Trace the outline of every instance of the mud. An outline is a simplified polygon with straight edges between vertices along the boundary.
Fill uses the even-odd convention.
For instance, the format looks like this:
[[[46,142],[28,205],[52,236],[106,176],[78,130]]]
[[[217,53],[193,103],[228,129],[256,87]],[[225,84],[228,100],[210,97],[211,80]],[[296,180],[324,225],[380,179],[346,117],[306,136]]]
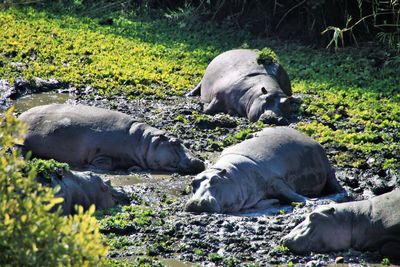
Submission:
[[[382,259],[378,253],[351,251],[326,254],[294,255],[279,243],[280,239],[301,221],[306,214],[318,206],[333,202],[332,198],[319,199],[300,207],[282,206],[275,210],[253,211],[240,214],[201,214],[197,215],[183,212],[183,207],[191,193],[190,183],[193,176],[184,176],[177,174],[157,174],[144,172],[102,174],[105,179],[111,179],[113,185],[121,185],[128,189],[135,197],[131,205],[141,205],[145,208],[151,208],[155,214],[150,226],[127,228],[122,231],[103,231],[110,238],[117,236],[125,236],[130,244],[110,250],[109,257],[119,259],[126,259],[144,256],[162,258],[166,266],[190,266],[195,263],[204,266],[237,266],[255,264],[262,266],[270,264],[285,264],[291,263],[312,266],[323,266],[334,263],[340,257],[340,261],[346,264],[380,263]],[[104,99],[98,96],[95,89],[88,87],[72,90],[67,98],[53,98],[49,96],[36,96],[42,100],[35,100],[36,104],[46,104],[50,101],[66,101],[113,109],[132,115],[139,121],[144,121],[153,126],[167,131],[184,140],[184,144],[205,160],[209,166],[215,161],[224,146],[251,137],[251,132],[257,131],[260,125],[250,123],[245,119],[218,114],[214,117],[203,115],[201,103],[196,98],[170,97],[165,100],[153,99],[129,100],[119,97],[112,99]],[[349,168],[337,168],[337,178],[350,195],[341,201],[363,199],[389,191],[399,186],[400,176],[399,171],[391,170],[383,171],[367,166],[359,169]],[[294,127],[303,114],[296,114],[289,118],[289,123]],[[328,156],[332,159],[338,148],[325,146]],[[22,112],[28,105],[18,107],[18,112]],[[383,156],[378,154],[372,156],[377,159]],[[244,132],[247,134],[237,135]]]

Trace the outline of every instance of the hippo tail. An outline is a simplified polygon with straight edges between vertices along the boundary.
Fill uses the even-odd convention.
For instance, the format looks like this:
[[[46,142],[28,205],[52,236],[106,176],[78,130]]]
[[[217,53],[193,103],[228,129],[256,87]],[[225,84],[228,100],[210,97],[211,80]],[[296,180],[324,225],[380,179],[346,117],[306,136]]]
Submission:
[[[200,96],[201,88],[201,81],[196,87],[186,94],[186,96],[191,97],[196,96]]]

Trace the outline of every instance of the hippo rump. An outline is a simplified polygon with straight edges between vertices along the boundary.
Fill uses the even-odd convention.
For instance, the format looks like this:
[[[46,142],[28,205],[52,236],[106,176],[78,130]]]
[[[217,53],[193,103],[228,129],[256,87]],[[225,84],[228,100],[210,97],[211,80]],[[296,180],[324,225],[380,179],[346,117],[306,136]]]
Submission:
[[[214,58],[208,66],[201,81],[187,96],[200,95],[202,102],[209,103],[204,111],[208,114],[212,115],[221,112],[236,116],[246,117],[252,122],[260,120],[267,122],[275,121],[287,116],[290,111],[290,97],[292,93],[290,81],[287,73],[279,63],[273,63],[266,65],[257,63],[259,51],[247,49],[238,49],[225,52]]]
[[[273,202],[277,202],[276,198],[288,202],[305,202],[307,198],[319,196],[323,191],[327,193],[335,193],[343,190],[337,181],[333,170],[321,145],[305,135],[289,127],[277,127],[275,128],[267,128],[260,132],[254,137],[224,150],[215,164],[210,168],[197,175],[192,183],[193,195],[186,205],[186,211],[197,212],[204,212],[229,213],[251,208],[265,208]]]
[[[125,192],[121,189],[112,188],[109,182],[104,182],[99,176],[89,172],[84,172],[66,171],[59,177],[55,174],[51,174],[50,185],[49,180],[41,176],[37,177],[38,182],[53,187],[59,186],[60,190],[56,194],[57,197],[61,197],[65,200],[61,203],[63,214],[67,215],[75,213],[75,205],[81,205],[86,211],[93,203],[97,209],[104,209],[111,208],[119,204],[129,204],[129,199]]]
[[[283,239],[283,243],[292,251],[300,254],[312,252],[316,252],[320,253],[352,249],[363,251],[380,251],[382,255],[395,259],[400,259],[400,211],[399,207],[400,199],[400,191],[396,190],[367,200],[344,203],[321,207],[309,214],[304,221],[297,226],[287,235]]]
[[[52,159],[69,164],[73,167],[84,167],[91,166],[102,169],[107,170],[135,167],[151,170],[187,173],[198,173],[204,170],[204,163],[192,155],[178,139],[170,137],[163,131],[149,126],[144,123],[137,122],[128,115],[118,112],[105,109],[81,105],[52,104],[33,108],[21,114],[18,118],[27,124],[27,131],[23,145],[24,149],[32,151],[35,156],[47,159]]]

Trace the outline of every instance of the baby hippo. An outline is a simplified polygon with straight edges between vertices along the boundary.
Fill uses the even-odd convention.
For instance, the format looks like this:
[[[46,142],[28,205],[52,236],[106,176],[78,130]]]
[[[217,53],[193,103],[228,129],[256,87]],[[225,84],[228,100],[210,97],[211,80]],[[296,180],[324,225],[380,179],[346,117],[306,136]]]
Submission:
[[[251,208],[266,208],[272,203],[277,202],[276,198],[289,203],[306,201],[308,197],[317,197],[323,193],[335,193],[343,190],[337,181],[333,170],[321,145],[305,135],[289,127],[277,127],[275,128],[267,128],[260,132],[253,138],[225,149],[215,164],[210,168],[197,175],[192,183],[193,195],[186,205],[186,211],[195,212],[229,213]]]
[[[35,107],[21,114],[18,118],[27,124],[27,131],[23,145],[26,150],[30,150],[35,156],[47,159],[52,159],[69,164],[73,167],[93,167],[106,170],[119,169],[126,169],[131,167],[159,171],[178,172],[195,174],[204,170],[204,163],[198,159],[177,139],[169,136],[163,131],[152,127],[144,123],[137,122],[131,117],[122,113],[100,108],[81,105],[54,104]]]
[[[96,209],[104,209],[111,208],[119,204],[129,204],[129,199],[125,192],[112,187],[109,182],[104,182],[99,176],[89,172],[83,172],[65,171],[60,178],[53,174],[50,181],[50,185],[52,187],[60,186],[60,189],[55,196],[61,197],[65,200],[61,204],[63,212],[66,215],[73,214],[75,210],[75,205],[81,205],[86,211],[93,203],[96,207]],[[43,184],[48,184],[50,180],[48,180],[40,176],[36,179]]]
[[[369,200],[337,204],[329,206],[324,206],[309,214],[305,220],[297,226],[287,235],[283,239],[283,243],[292,251],[299,254],[314,252],[322,253],[334,251],[353,249],[363,251],[374,251],[378,250],[383,255],[395,259],[400,259],[400,191],[396,190],[373,198]]]

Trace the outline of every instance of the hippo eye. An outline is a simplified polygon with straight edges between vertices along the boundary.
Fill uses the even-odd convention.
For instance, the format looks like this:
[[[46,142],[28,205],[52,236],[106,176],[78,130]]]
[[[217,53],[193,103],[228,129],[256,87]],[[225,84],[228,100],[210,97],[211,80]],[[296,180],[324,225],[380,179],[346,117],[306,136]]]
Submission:
[[[202,178],[197,178],[193,180],[191,184],[193,189],[193,193],[194,192],[200,187],[201,182],[205,180],[207,178],[205,177],[200,177]]]
[[[268,92],[265,87],[262,87],[261,90],[263,94],[268,94]]]
[[[312,221],[318,218],[319,214],[317,213],[311,213],[309,216],[310,221]]]

